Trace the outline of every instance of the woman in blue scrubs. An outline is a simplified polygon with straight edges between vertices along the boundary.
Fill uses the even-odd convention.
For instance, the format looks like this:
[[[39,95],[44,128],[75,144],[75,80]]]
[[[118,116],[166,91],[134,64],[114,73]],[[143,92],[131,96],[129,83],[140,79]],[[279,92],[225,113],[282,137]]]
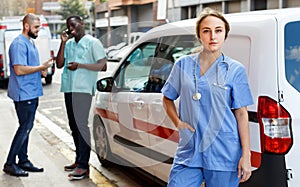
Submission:
[[[164,96],[163,100],[165,109],[168,115],[174,124],[178,128],[180,135],[180,139],[169,178],[168,186],[173,187],[198,187],[205,181],[207,187],[237,187],[240,183],[248,180],[251,176],[250,149],[250,140],[247,107],[253,104],[252,94],[249,87],[248,80],[244,66],[239,62],[227,56],[221,52],[221,48],[227,37],[230,27],[227,21],[220,12],[213,10],[209,8],[205,8],[198,18],[196,26],[196,35],[201,44],[201,48],[200,52],[182,57],[176,62],[168,79],[162,90]],[[178,114],[173,101],[180,97],[179,109]]]

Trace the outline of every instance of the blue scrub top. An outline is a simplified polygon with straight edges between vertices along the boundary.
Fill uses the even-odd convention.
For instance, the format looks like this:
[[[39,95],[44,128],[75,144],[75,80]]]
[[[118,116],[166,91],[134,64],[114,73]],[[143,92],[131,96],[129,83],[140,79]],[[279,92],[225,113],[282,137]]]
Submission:
[[[72,92],[81,93],[88,93],[94,95],[96,88],[96,82],[98,78],[98,72],[82,68],[78,68],[77,70],[73,71],[67,69],[67,64],[70,62],[76,62],[82,64],[96,64],[98,60],[106,58],[105,52],[102,43],[97,39],[90,35],[86,35],[80,39],[78,43],[76,42],[74,38],[68,40],[66,44],[64,52],[65,62],[62,77],[61,92],[65,92],[68,93]]]
[[[21,34],[15,38],[11,44],[9,49],[9,53],[10,65],[9,63],[10,70],[10,74],[8,90],[8,96],[15,101],[23,101],[33,99],[43,95],[42,85],[41,78],[41,73],[40,71],[33,73],[25,75],[16,75],[13,67],[14,65],[33,66],[39,66],[40,64],[38,50],[32,41],[31,41],[22,34]]]
[[[179,108],[179,116],[181,120],[188,123],[194,127],[196,131],[194,133],[187,129],[179,130],[180,138],[177,150],[174,159],[174,163],[185,165],[191,167],[202,167],[209,170],[230,171],[237,171],[238,162],[241,156],[241,147],[237,123],[234,115],[231,109],[236,109],[253,104],[252,94],[249,87],[248,80],[244,66],[240,63],[222,54],[211,66],[204,75],[200,77],[200,72],[199,53],[181,57],[175,64],[166,83],[162,89],[162,94],[173,101],[180,97]],[[193,96],[196,92],[195,82],[198,84],[198,91],[201,95],[200,100],[193,100]],[[197,81],[194,77],[195,70]]]

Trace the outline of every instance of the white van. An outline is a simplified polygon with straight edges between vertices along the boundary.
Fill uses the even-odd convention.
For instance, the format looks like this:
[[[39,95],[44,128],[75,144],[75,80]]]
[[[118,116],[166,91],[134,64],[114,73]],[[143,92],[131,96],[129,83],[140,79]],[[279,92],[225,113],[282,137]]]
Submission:
[[[8,53],[9,47],[11,43],[18,35],[22,33],[22,21],[23,17],[18,16],[14,17],[4,17],[4,19],[0,21],[0,81],[4,81],[7,82],[10,74],[9,69],[9,58]],[[54,53],[51,49],[51,33],[47,21],[44,16],[40,15],[41,25],[39,35],[35,40],[35,44],[39,51],[39,55],[41,63],[46,61],[52,57],[54,57]],[[53,66],[48,68],[48,73],[45,79],[46,84],[50,84],[52,81],[52,77],[54,73],[55,69],[54,63]]]
[[[243,63],[246,68],[255,103],[248,107],[251,141],[251,158],[253,174],[250,180],[239,185],[243,187],[300,187],[300,181],[300,42],[300,8],[291,8],[287,9],[248,12],[225,15],[232,27],[223,49],[225,54]],[[194,37],[196,19],[191,19],[157,27],[151,30],[138,40],[123,59],[112,77],[105,78],[98,81],[93,126],[96,150],[100,161],[103,165],[108,165],[115,158],[120,158],[130,164],[138,167],[156,179],[167,182],[169,173],[179,137],[178,131],[167,116],[162,105],[162,96],[160,90],[167,76],[162,78],[160,82],[153,83],[152,69],[157,67],[159,63],[163,64],[172,63],[181,56],[192,52],[198,44]]]

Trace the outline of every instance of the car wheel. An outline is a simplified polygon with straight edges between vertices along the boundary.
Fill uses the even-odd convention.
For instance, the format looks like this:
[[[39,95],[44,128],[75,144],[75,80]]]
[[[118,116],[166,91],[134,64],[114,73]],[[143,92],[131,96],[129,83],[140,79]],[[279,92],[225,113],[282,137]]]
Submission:
[[[47,85],[52,83],[52,75],[48,75],[45,77],[45,81]]]
[[[102,121],[99,117],[100,116],[95,115],[94,117],[93,124],[93,130],[95,145],[96,153],[99,160],[102,166],[107,167],[111,165],[112,165],[112,154],[110,148],[106,131]]]

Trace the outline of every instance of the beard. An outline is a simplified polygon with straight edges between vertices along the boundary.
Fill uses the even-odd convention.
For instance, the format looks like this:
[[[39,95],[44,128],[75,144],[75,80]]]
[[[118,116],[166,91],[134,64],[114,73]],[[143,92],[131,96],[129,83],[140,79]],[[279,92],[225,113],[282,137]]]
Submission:
[[[39,36],[37,34],[35,35],[31,30],[31,28],[28,32],[28,36],[34,39],[35,39]]]

